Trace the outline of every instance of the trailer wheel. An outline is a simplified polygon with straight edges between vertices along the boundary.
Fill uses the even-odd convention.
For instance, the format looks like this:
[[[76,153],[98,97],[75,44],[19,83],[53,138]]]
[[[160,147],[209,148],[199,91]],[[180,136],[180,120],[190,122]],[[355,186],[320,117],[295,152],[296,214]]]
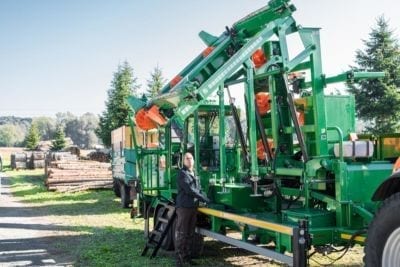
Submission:
[[[113,190],[116,197],[121,197],[120,184],[118,179],[114,178],[113,179]]]
[[[121,207],[124,208],[129,208],[130,203],[131,205],[130,194],[130,187],[121,182],[120,184],[121,202]]]
[[[400,259],[400,218],[399,214],[400,208],[400,192],[391,196],[385,200],[380,208],[375,215],[373,220],[370,224],[367,235],[366,245],[364,251],[365,251],[364,262],[366,266],[398,266]]]

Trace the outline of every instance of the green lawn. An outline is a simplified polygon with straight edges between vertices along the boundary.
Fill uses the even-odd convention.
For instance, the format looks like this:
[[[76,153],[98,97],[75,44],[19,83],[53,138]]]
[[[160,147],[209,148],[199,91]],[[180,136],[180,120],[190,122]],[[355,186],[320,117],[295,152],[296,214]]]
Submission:
[[[102,190],[73,193],[61,193],[49,192],[45,189],[43,170],[21,171],[7,171],[7,176],[11,177],[11,189],[15,196],[19,197],[21,201],[33,206],[37,216],[45,216],[58,227],[60,231],[68,233],[64,238],[58,240],[55,246],[66,254],[72,255],[76,266],[173,266],[174,262],[171,256],[161,253],[157,260],[150,260],[146,257],[141,257],[140,254],[145,243],[143,231],[143,219],[131,220],[129,210],[120,208],[119,199],[115,198],[112,190]]]
[[[7,171],[7,176],[11,177],[11,187],[14,194],[22,201],[33,207],[37,216],[43,216],[56,225],[58,231],[63,231],[62,238],[57,238],[53,249],[70,256],[75,263],[73,266],[174,266],[173,254],[160,251],[157,257],[151,261],[148,257],[139,256],[145,244],[143,229],[144,221],[140,219],[131,220],[129,210],[120,208],[120,203],[111,190],[102,190],[73,193],[61,193],[49,192],[45,189],[43,170]],[[266,258],[210,239],[206,239],[203,256],[196,261],[202,266],[282,266]],[[362,266],[362,247],[354,248],[341,260],[337,262],[332,266]],[[317,260],[325,264],[329,264],[330,260],[317,256]],[[311,262],[311,266],[318,266],[318,264]]]

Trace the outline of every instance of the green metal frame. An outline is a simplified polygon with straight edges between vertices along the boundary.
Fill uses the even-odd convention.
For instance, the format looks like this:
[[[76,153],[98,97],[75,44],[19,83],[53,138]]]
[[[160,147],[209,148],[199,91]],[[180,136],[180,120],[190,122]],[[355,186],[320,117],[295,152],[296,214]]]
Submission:
[[[174,157],[188,150],[188,132],[193,130],[196,167],[203,189],[212,200],[208,211],[200,209],[209,221],[210,230],[221,233],[227,228],[242,231],[243,241],[252,233],[257,234],[263,242],[275,241],[277,252],[292,251],[292,235],[264,225],[277,225],[284,228],[293,228],[302,220],[306,220],[313,238],[311,243],[316,246],[330,244],[341,245],[346,244],[352,235],[365,228],[370,223],[379,204],[370,200],[374,192],[389,176],[392,170],[392,163],[388,161],[375,161],[371,158],[344,158],[344,141],[348,140],[348,134],[354,130],[354,96],[328,96],[323,93],[327,84],[339,82],[356,82],[362,79],[382,78],[384,74],[380,72],[348,72],[326,78],[322,71],[321,48],[318,28],[300,28],[291,16],[295,9],[287,0],[271,0],[268,5],[239,21],[218,37],[202,32],[199,36],[214,50],[207,56],[199,55],[179,73],[181,81],[173,87],[169,84],[164,87],[160,94],[147,102],[132,98],[127,100],[134,112],[156,105],[167,120],[167,125],[159,128],[165,135],[164,146],[156,149],[136,148],[138,175],[142,181],[144,196],[151,199],[160,195],[172,199],[176,196],[175,184],[177,168],[173,163]],[[249,154],[249,165],[245,161],[237,136],[234,147],[226,147],[226,121],[232,113],[229,106],[225,106],[224,87],[243,82],[246,105],[244,111],[247,121],[247,147]],[[261,137],[257,127],[255,109],[255,95],[259,92],[269,92],[271,109],[262,119],[265,135],[274,140],[274,158],[268,162],[257,158],[257,142]],[[305,116],[305,123],[297,129],[297,123],[293,118],[291,102],[292,93],[286,90],[288,73],[306,70],[311,80],[301,82],[299,88]],[[160,179],[160,174],[152,171],[157,164],[145,164],[145,158],[155,156],[166,155],[165,187],[155,186],[144,179]],[[288,53],[287,35],[298,33],[303,44],[303,50],[291,59]],[[263,66],[256,68],[251,59],[254,52],[261,48],[268,60]],[[173,128],[177,125],[184,131],[184,137],[179,144],[172,143]],[[212,136],[212,118],[218,115],[218,136]],[[219,102],[210,106],[209,98],[217,92]],[[219,141],[217,152],[210,142],[212,138]],[[333,155],[334,143],[339,146],[339,157]],[[363,243],[366,235],[355,238],[356,242]],[[300,152],[307,153],[308,157],[301,158]],[[305,147],[296,142],[304,139]],[[210,163],[215,156],[217,163]],[[254,223],[253,219],[266,224]]]

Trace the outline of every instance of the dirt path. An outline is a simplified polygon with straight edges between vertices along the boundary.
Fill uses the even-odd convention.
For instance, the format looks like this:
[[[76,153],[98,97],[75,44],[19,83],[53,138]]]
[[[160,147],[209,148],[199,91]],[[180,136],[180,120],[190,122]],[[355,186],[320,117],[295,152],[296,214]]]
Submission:
[[[46,219],[35,213],[35,209],[19,201],[10,193],[9,178],[0,172],[1,181],[0,196],[0,266],[73,266],[69,255],[64,255],[61,245],[63,238],[66,237],[59,227],[47,221]]]

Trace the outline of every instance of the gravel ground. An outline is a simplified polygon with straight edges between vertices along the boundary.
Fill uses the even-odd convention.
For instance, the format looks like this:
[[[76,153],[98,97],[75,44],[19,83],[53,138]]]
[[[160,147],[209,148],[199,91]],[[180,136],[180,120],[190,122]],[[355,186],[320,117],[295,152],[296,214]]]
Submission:
[[[50,222],[45,218],[37,215],[32,207],[17,201],[15,197],[10,192],[10,187],[8,178],[2,173],[0,173],[1,180],[0,223],[0,266],[72,266],[70,256],[64,255],[62,250],[57,248],[57,244],[63,239],[69,239],[73,242],[71,235]]]

